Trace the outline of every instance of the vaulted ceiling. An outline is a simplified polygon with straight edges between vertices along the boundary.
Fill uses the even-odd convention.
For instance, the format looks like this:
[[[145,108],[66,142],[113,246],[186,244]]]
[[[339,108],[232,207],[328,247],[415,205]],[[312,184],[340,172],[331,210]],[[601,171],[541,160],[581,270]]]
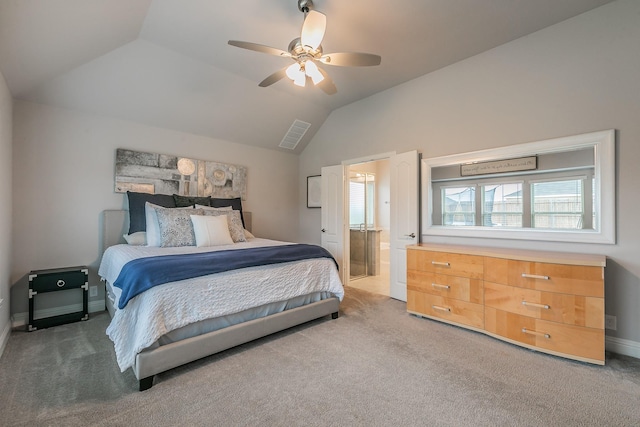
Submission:
[[[300,153],[332,110],[526,35],[612,1],[608,0],[315,0],[313,8],[327,15],[327,30],[322,45],[325,52],[366,52],[380,55],[383,63],[375,67],[348,67],[322,66],[337,86],[337,93],[331,96],[312,86],[299,88],[286,78],[266,88],[258,87],[258,83],[275,71],[289,64],[292,60],[229,46],[226,42],[231,39],[253,42],[285,50],[291,40],[299,36],[304,16],[298,9],[297,0],[0,0],[0,68],[14,97],[113,117],[244,144]],[[295,119],[310,123],[311,127],[294,150],[277,148]]]

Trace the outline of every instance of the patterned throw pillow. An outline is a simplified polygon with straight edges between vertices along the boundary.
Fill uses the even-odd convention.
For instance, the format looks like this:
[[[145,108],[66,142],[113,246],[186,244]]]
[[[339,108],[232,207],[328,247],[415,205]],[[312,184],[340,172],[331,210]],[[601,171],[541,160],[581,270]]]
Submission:
[[[160,247],[196,246],[194,230],[190,215],[203,215],[203,209],[169,209],[157,208],[156,211],[160,232]]]
[[[213,216],[227,215],[229,217],[227,219],[229,227],[229,231],[234,243],[241,242],[246,242],[246,238],[244,233],[244,229],[239,211],[235,210],[225,211],[213,210],[209,210],[204,210],[204,215]]]

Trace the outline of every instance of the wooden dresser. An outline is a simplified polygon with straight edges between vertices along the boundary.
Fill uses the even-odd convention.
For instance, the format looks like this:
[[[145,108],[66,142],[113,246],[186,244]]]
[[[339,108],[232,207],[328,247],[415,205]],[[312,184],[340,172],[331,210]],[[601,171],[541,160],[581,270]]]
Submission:
[[[604,269],[606,261],[605,256],[427,244],[407,246],[407,309],[410,313],[482,332],[511,343],[543,352],[590,363],[603,364],[605,359],[604,308]]]

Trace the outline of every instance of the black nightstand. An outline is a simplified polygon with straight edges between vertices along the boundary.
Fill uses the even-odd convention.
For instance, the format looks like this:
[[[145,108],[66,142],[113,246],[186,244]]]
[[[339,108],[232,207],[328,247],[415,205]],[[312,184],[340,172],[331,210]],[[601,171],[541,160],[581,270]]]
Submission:
[[[41,328],[45,328],[82,320],[88,320],[88,268],[85,266],[79,266],[65,268],[31,271],[29,275],[29,319],[28,330],[31,331]],[[69,290],[70,289],[83,289],[82,296],[83,294],[82,311],[43,318],[38,319],[34,319],[34,300],[36,296],[46,293]]]

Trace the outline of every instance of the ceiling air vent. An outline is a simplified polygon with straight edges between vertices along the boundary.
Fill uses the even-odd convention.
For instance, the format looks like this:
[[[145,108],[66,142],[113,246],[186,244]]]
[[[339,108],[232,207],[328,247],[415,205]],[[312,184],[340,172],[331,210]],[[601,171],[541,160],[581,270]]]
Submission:
[[[279,147],[293,150],[297,145],[311,125],[312,124],[296,119],[291,126],[279,145]]]

